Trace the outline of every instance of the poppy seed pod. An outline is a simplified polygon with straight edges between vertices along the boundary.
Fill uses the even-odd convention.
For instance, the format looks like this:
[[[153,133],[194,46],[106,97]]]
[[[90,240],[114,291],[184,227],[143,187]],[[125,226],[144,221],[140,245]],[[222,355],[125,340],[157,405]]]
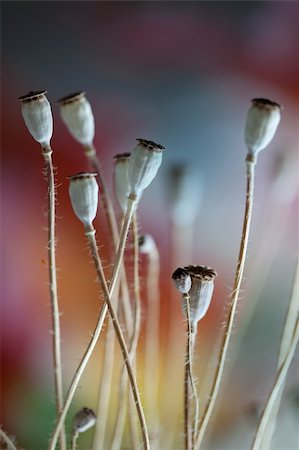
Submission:
[[[156,175],[162,161],[162,154],[164,147],[151,141],[143,139],[137,139],[138,143],[134,150],[132,152],[129,161],[128,176],[132,194],[139,197],[144,189],[150,184]]]
[[[248,111],[245,129],[245,142],[248,150],[248,154],[252,156],[254,161],[256,155],[270,143],[274,136],[282,115],[280,114],[281,108],[279,104],[269,100],[261,98],[251,100],[252,104]]]
[[[61,116],[71,135],[80,143],[85,146],[91,146],[93,142],[95,131],[94,117],[91,106],[86,97],[84,91],[78,92],[65,97],[59,100]]]
[[[192,283],[191,288],[189,292],[190,300],[189,298],[190,308],[190,320],[193,327],[196,327],[198,321],[202,319],[205,315],[209,307],[211,301],[214,288],[214,280],[217,275],[216,271],[208,267],[202,266],[188,266],[183,269],[186,273],[190,275]],[[185,314],[185,305],[183,302],[183,310]]]
[[[123,154],[118,154],[114,156],[114,185],[115,195],[119,205],[124,214],[127,209],[128,198],[131,192],[128,176],[128,170],[130,153],[121,153]]]
[[[50,103],[45,95],[46,91],[32,91],[27,94],[18,98],[22,101],[22,115],[26,125],[30,133],[35,140],[41,144],[42,148],[50,148],[50,141],[52,137],[53,129],[53,121]]]
[[[96,421],[96,416],[93,410],[89,408],[85,407],[84,407],[75,414],[73,421],[73,431],[78,433],[82,433],[86,431],[90,428],[95,425]]]
[[[177,290],[183,294],[187,294],[190,291],[192,282],[191,277],[187,271],[181,268],[177,268],[179,269],[176,269],[172,276],[172,279]]]
[[[76,215],[86,228],[91,227],[93,221],[95,217],[97,212],[98,202],[98,186],[95,177],[98,174],[81,172],[69,177],[70,181],[69,189],[69,193],[73,209]]]

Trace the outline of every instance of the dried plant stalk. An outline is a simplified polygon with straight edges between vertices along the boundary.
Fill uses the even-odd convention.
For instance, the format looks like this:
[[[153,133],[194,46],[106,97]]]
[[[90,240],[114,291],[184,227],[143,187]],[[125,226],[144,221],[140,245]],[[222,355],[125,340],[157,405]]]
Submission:
[[[0,445],[3,441],[7,447],[8,450],[17,450],[16,446],[14,444],[8,435],[0,428]]]
[[[133,369],[130,361],[130,357],[119,322],[110,299],[110,295],[108,289],[100,258],[99,257],[98,251],[95,238],[95,229],[85,233],[88,238],[99,281],[104,292],[105,298],[116,334],[118,340],[122,351],[130,382],[140,423],[144,447],[146,450],[150,449],[147,427],[141,402],[137,384]]]
[[[52,159],[52,150],[49,146],[48,148],[43,148],[43,153],[46,169],[46,176],[48,184],[48,247],[49,282],[51,306],[52,328],[52,344],[53,352],[54,374],[55,386],[56,406],[57,418],[63,409],[63,390],[62,371],[60,339],[60,317],[58,301],[56,269],[55,240],[55,183]],[[59,438],[61,450],[66,450],[66,438],[64,429],[63,427]]]
[[[191,355],[190,351],[191,341],[191,331],[190,312],[189,295],[187,294],[183,297],[186,305],[187,331],[187,345],[185,355],[184,385],[184,422],[185,444],[185,450],[192,450],[192,427],[191,423],[192,421],[190,403],[190,381],[189,377],[190,371],[190,361]]]
[[[246,161],[247,177],[246,196],[246,200],[243,227],[237,267],[235,277],[233,291],[231,296],[229,313],[227,322],[226,323],[216,370],[213,381],[208,401],[202,418],[200,422],[198,434],[195,445],[195,450],[199,450],[205,434],[208,424],[213,412],[215,404],[220,388],[226,358],[233,327],[234,320],[239,297],[239,294],[242,278],[246,257],[253,203],[254,183],[254,175],[255,161],[251,158],[247,158]]]
[[[115,346],[115,335],[111,318],[109,317],[105,344],[103,365],[102,369],[100,391],[98,400],[97,417],[102,418],[97,423],[94,435],[92,449],[101,450],[104,448],[105,437],[105,433],[108,417],[109,403],[112,381],[113,369]],[[118,310],[119,290],[119,283],[114,298],[114,306],[116,311]]]
[[[295,274],[291,298],[289,305],[282,336],[279,357],[278,361],[277,374],[281,370],[290,348],[295,330],[297,320],[299,316],[299,270],[298,259]],[[270,410],[263,426],[258,429],[261,436],[256,435],[256,440],[260,442],[259,447],[263,450],[270,450],[273,435],[275,430],[276,422],[284,387],[284,382],[282,382],[280,390],[276,396],[276,399],[272,406],[271,410]]]
[[[155,244],[153,248],[148,254],[147,292],[147,312],[145,332],[145,349],[144,372],[144,392],[145,404],[147,407],[150,418],[150,422],[152,429],[154,446],[159,447],[159,441],[158,437],[159,429],[159,416],[158,393],[160,341],[159,340],[160,302],[159,280],[160,274],[160,266],[159,253]]]
[[[184,416],[185,438],[185,446],[186,450],[193,450],[197,431],[199,414],[199,401],[192,369],[193,365],[192,363],[196,333],[191,323],[190,316],[190,299],[189,294],[184,294],[183,297],[186,307],[187,331],[187,341],[185,357],[184,393]],[[192,414],[191,399],[193,399],[194,405],[194,416],[192,421]]]
[[[78,431],[74,431],[72,437],[72,439],[71,450],[76,450],[77,446],[77,441],[79,434],[79,432]]]
[[[299,338],[299,320],[298,315],[291,343],[288,350],[284,361],[278,373],[267,402],[263,413],[261,417],[257,432],[252,445],[251,450],[256,450],[263,449],[262,444],[264,434],[273,410],[276,407],[277,401],[280,397],[290,364],[294,355]]]
[[[94,349],[101,332],[107,312],[107,306],[105,303],[101,309],[96,328],[92,338],[78,367],[75,373],[65,399],[64,405],[52,435],[49,446],[49,450],[54,450],[60,430],[64,422],[67,413],[83,372]],[[112,296],[114,291],[120,270],[127,236],[132,216],[137,201],[135,197],[129,199],[127,212],[120,235],[120,241],[114,264],[112,277],[111,279],[109,295]]]
[[[134,370],[135,375],[136,377],[136,355],[138,344],[140,332],[141,324],[141,304],[140,291],[139,268],[139,254],[138,231],[138,226],[136,209],[133,214],[132,222],[133,226],[133,240],[134,254],[133,258],[134,290],[134,307],[135,305],[133,334],[132,339],[130,352],[130,356]],[[132,449],[137,449],[138,447],[137,430],[136,425],[135,416],[133,412],[134,408],[134,399],[131,394],[129,398],[129,418],[130,428],[132,443]]]
[[[112,332],[113,326],[109,319],[108,330],[106,336],[106,341],[104,359],[101,380],[100,393],[98,403],[97,416],[102,418],[97,422],[94,435],[92,448],[99,450],[103,448],[108,415],[108,403],[111,390],[111,383],[113,366],[115,341],[115,334]],[[112,237],[115,251],[116,251],[119,240],[119,233],[115,213],[112,202],[103,173],[100,161],[98,157],[94,146],[87,146],[85,149],[85,155],[98,174],[99,182],[101,189],[101,197],[110,233]],[[128,291],[128,286],[123,262],[120,276],[121,290],[124,295],[122,297],[125,316],[125,322],[129,335],[132,329],[132,313]],[[115,295],[116,300],[115,307],[117,311],[118,305],[119,295]]]

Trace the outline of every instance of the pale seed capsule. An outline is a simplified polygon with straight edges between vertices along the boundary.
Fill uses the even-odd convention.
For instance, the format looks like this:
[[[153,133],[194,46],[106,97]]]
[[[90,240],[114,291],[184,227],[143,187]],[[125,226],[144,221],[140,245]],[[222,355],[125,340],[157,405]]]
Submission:
[[[82,433],[86,431],[90,428],[94,426],[96,422],[96,416],[93,410],[89,408],[85,407],[84,407],[75,414],[73,421],[73,431],[77,433]]]
[[[177,290],[183,294],[187,294],[190,291],[192,282],[191,277],[187,271],[181,268],[177,268],[179,269],[176,269],[172,276],[173,281],[175,286]]]
[[[189,298],[190,310],[190,321],[194,328],[197,325],[198,321],[202,319],[205,315],[210,305],[214,288],[214,280],[217,275],[216,271],[208,267],[202,266],[187,266],[183,269],[190,275],[192,283],[191,288],[189,292],[190,300]],[[183,302],[183,310],[185,314],[185,302]]]
[[[114,156],[114,185],[115,195],[119,205],[124,214],[127,209],[128,198],[131,192],[128,176],[128,170],[130,153],[121,153],[123,154],[118,154]]]
[[[92,146],[95,132],[95,127],[94,118],[91,106],[86,97],[84,91],[78,92],[65,97],[59,100],[61,116],[71,135],[80,143],[85,146]]]
[[[132,152],[129,161],[128,176],[132,195],[139,197],[144,189],[150,184],[156,175],[162,161],[162,154],[164,147],[151,141],[143,139],[137,139],[138,143],[134,150]]]
[[[76,215],[86,228],[91,227],[97,212],[98,202],[98,192],[99,188],[95,178],[97,174],[95,173],[89,173],[81,172],[69,177],[70,181],[69,189],[69,193],[73,209]]]
[[[152,236],[148,234],[143,234],[145,235],[140,235],[138,240],[139,248],[139,252],[143,254],[150,254],[155,251],[156,251],[157,248],[154,240]]]
[[[50,103],[45,95],[46,91],[32,91],[27,94],[18,98],[22,101],[22,115],[26,125],[30,133],[35,140],[41,144],[42,148],[49,149],[53,131],[53,121]]]
[[[252,104],[248,111],[247,116],[245,130],[245,141],[248,151],[248,160],[252,160],[255,161],[257,154],[269,144],[273,138],[281,118],[281,113],[280,115],[281,108],[278,103],[262,98],[252,99]]]

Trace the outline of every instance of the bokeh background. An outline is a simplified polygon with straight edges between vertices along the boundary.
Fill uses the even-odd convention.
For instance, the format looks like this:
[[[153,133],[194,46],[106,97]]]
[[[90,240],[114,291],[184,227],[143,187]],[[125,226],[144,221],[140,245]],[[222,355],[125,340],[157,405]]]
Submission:
[[[159,248],[161,259],[161,314],[160,329],[162,398],[164,402],[161,427],[166,429],[175,414],[171,408],[173,396],[181,406],[185,326],[181,314],[179,297],[171,285],[171,274],[177,266],[194,263],[212,266],[218,273],[212,305],[199,330],[196,369],[202,402],[206,399],[215,363],[238,253],[244,205],[245,175],[243,131],[246,113],[253,97],[266,97],[283,105],[282,120],[275,139],[260,156],[256,171],[256,195],[248,258],[234,339],[236,343],[248,306],[257,299],[257,306],[232,372],[233,355],[226,370],[226,378],[217,415],[213,421],[208,449],[248,449],[257,419],[256,414],[268,395],[275,373],[280,339],[298,253],[298,127],[299,73],[298,2],[286,1],[139,2],[1,1],[1,48],[1,242],[1,423],[8,433],[15,434],[22,448],[40,450],[46,447],[54,420],[54,401],[46,256],[46,189],[40,150],[25,128],[17,98],[31,90],[47,89],[54,115],[54,133],[52,143],[57,174],[57,252],[65,387],[67,387],[93,330],[99,308],[99,295],[81,224],[73,215],[68,198],[68,175],[88,168],[83,152],[66,130],[60,118],[57,100],[73,91],[86,90],[97,122],[95,141],[108,183],[112,191],[113,155],[133,149],[137,137],[155,140],[166,147],[163,164],[156,179],[144,194],[139,209],[140,230],[153,236]],[[294,449],[298,446],[296,431],[298,419],[298,356],[290,369],[274,449]],[[95,407],[99,383],[100,361],[104,344],[102,340],[82,379],[71,412],[84,405]],[[171,195],[174,189],[170,174],[177,165],[191,167],[194,187],[185,200],[184,221],[174,222]],[[99,217],[96,226],[107,273],[111,267],[111,242],[103,219]],[[182,420],[180,416],[174,448],[182,448]],[[90,432],[79,448],[89,448]],[[146,306],[143,302],[143,327],[146,322]],[[196,219],[187,226],[189,214]],[[168,358],[173,348],[176,356]]]

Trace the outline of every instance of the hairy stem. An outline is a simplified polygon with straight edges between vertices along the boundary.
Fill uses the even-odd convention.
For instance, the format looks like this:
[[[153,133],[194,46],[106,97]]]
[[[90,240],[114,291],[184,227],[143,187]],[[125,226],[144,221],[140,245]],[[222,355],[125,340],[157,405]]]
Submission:
[[[189,377],[190,371],[190,340],[191,332],[190,313],[189,296],[188,294],[184,296],[184,300],[186,304],[187,328],[187,343],[185,355],[184,383],[184,424],[185,446],[185,450],[192,450],[192,428],[191,424],[192,420],[191,418],[190,397],[190,381]]]
[[[107,427],[109,404],[112,380],[115,345],[115,334],[113,331],[113,326],[111,318],[109,318],[106,336],[103,365],[101,376],[101,382],[96,416],[101,418],[101,420],[97,421],[97,425],[95,430],[92,449],[96,450],[101,450],[104,448],[106,425]],[[115,310],[117,311],[118,307],[119,293],[118,291],[116,294]]]
[[[62,427],[68,410],[82,375],[90,357],[96,345],[98,339],[100,335],[107,312],[107,304],[105,303],[101,309],[96,328],[93,336],[75,373],[65,399],[64,405],[55,427],[50,441],[49,450],[55,450],[57,440],[61,427]],[[112,298],[120,270],[125,247],[126,240],[132,216],[137,201],[135,197],[128,200],[128,208],[121,232],[119,245],[114,264],[109,293]]]
[[[103,447],[107,422],[108,407],[107,407],[110,395],[111,387],[111,376],[113,368],[114,352],[115,335],[111,332],[113,327],[109,320],[108,330],[106,337],[105,353],[104,358],[97,412],[97,416],[102,418],[96,424],[92,448],[94,449],[101,450]],[[101,190],[101,197],[103,205],[104,214],[105,214],[109,229],[116,252],[119,240],[119,232],[115,213],[112,202],[103,173],[100,161],[97,155],[96,150],[92,145],[85,148],[85,155],[97,173]],[[121,290],[123,294],[123,306],[125,314],[125,321],[129,336],[132,329],[132,314],[129,296],[129,293],[124,264],[122,262],[122,268],[120,278]],[[119,295],[116,295],[116,299],[115,308],[118,308]]]
[[[60,326],[60,318],[57,289],[56,265],[55,242],[55,183],[53,166],[52,161],[52,152],[51,148],[43,148],[43,154],[46,167],[46,174],[48,185],[48,254],[49,276],[49,280],[51,307],[52,327],[52,343],[53,353],[54,373],[56,408],[57,418],[63,409],[63,387],[62,374]],[[62,428],[59,438],[60,446],[60,450],[66,450],[66,437],[64,428]]]
[[[219,393],[229,344],[231,336],[239,297],[239,293],[243,274],[246,257],[252,211],[253,203],[254,181],[254,173],[255,161],[250,160],[246,160],[247,175],[246,198],[243,226],[240,248],[234,283],[233,291],[231,296],[229,312],[222,340],[221,347],[216,370],[214,377],[208,402],[199,426],[199,430],[195,445],[195,450],[199,450],[202,442],[210,419],[212,415],[217,397]]]
[[[146,450],[150,449],[147,427],[141,402],[137,384],[133,369],[131,364],[130,357],[119,322],[110,299],[110,294],[107,285],[101,261],[99,256],[95,238],[95,229],[85,233],[88,238],[91,250],[99,281],[104,292],[105,298],[116,334],[123,356],[132,390],[137,411],[140,423],[144,447]]]

